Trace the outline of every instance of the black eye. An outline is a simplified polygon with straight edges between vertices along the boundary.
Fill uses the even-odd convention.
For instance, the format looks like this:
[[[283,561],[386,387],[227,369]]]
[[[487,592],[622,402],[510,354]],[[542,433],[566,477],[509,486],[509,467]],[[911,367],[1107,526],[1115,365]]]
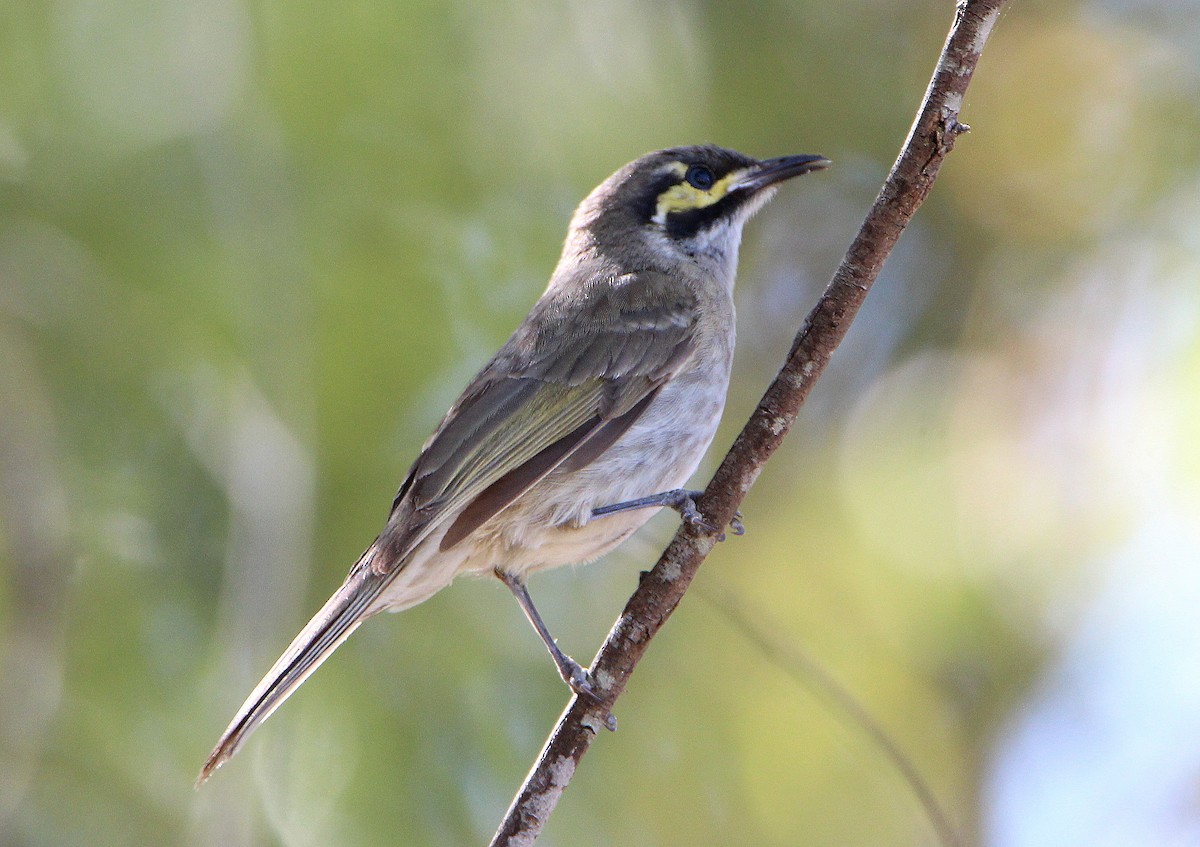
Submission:
[[[685,173],[685,180],[692,186],[697,189],[704,191],[708,190],[713,186],[715,179],[713,172],[707,167],[703,165],[691,165]]]

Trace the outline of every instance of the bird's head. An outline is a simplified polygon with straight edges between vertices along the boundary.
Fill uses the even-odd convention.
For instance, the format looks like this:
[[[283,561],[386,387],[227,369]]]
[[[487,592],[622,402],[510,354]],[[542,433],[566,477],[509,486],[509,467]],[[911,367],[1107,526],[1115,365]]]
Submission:
[[[725,148],[705,145],[672,148],[650,153],[621,168],[592,191],[575,212],[562,259],[600,250],[610,260],[616,257],[620,264],[640,264],[644,267],[668,265],[683,260],[725,264],[735,261],[742,228],[747,219],[769,200],[782,180],[827,167],[831,162],[820,155],[799,155],[759,160]]]

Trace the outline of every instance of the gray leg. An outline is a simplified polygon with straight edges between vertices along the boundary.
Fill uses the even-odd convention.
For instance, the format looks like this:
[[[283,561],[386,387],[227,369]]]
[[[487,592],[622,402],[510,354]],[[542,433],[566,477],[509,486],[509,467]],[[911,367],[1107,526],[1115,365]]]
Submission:
[[[708,523],[696,508],[695,499],[701,496],[704,492],[688,489],[675,489],[620,503],[594,508],[592,512],[592,517],[599,517],[627,510],[656,507],[667,507],[679,512],[685,522],[711,532],[716,531],[715,527]],[[739,511],[730,523],[730,527],[735,535],[742,535],[745,531]],[[723,532],[718,540],[724,540]]]
[[[497,567],[494,573],[513,593],[525,614],[550,653],[563,679],[573,691],[595,700],[599,699],[592,686],[592,682],[589,672],[561,650],[556,643],[535,607],[523,581]]]

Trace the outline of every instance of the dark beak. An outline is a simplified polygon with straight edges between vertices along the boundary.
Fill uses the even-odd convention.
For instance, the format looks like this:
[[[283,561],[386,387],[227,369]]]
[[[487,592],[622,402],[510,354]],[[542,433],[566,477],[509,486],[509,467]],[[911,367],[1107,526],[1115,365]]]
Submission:
[[[744,190],[752,193],[799,175],[826,168],[832,164],[830,160],[820,155],[794,155],[765,160],[750,168],[745,175],[730,186],[730,190]]]

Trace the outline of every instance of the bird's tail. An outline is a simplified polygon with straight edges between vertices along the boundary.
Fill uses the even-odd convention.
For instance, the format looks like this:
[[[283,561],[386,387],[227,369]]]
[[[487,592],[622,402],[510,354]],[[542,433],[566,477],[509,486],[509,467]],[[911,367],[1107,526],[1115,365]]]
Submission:
[[[291,694],[364,620],[369,608],[390,580],[374,571],[369,565],[377,548],[373,545],[363,555],[342,586],[324,605],[297,636],[247,698],[202,767],[196,782],[197,787],[204,783],[218,767],[235,754],[247,737],[281,705]]]

